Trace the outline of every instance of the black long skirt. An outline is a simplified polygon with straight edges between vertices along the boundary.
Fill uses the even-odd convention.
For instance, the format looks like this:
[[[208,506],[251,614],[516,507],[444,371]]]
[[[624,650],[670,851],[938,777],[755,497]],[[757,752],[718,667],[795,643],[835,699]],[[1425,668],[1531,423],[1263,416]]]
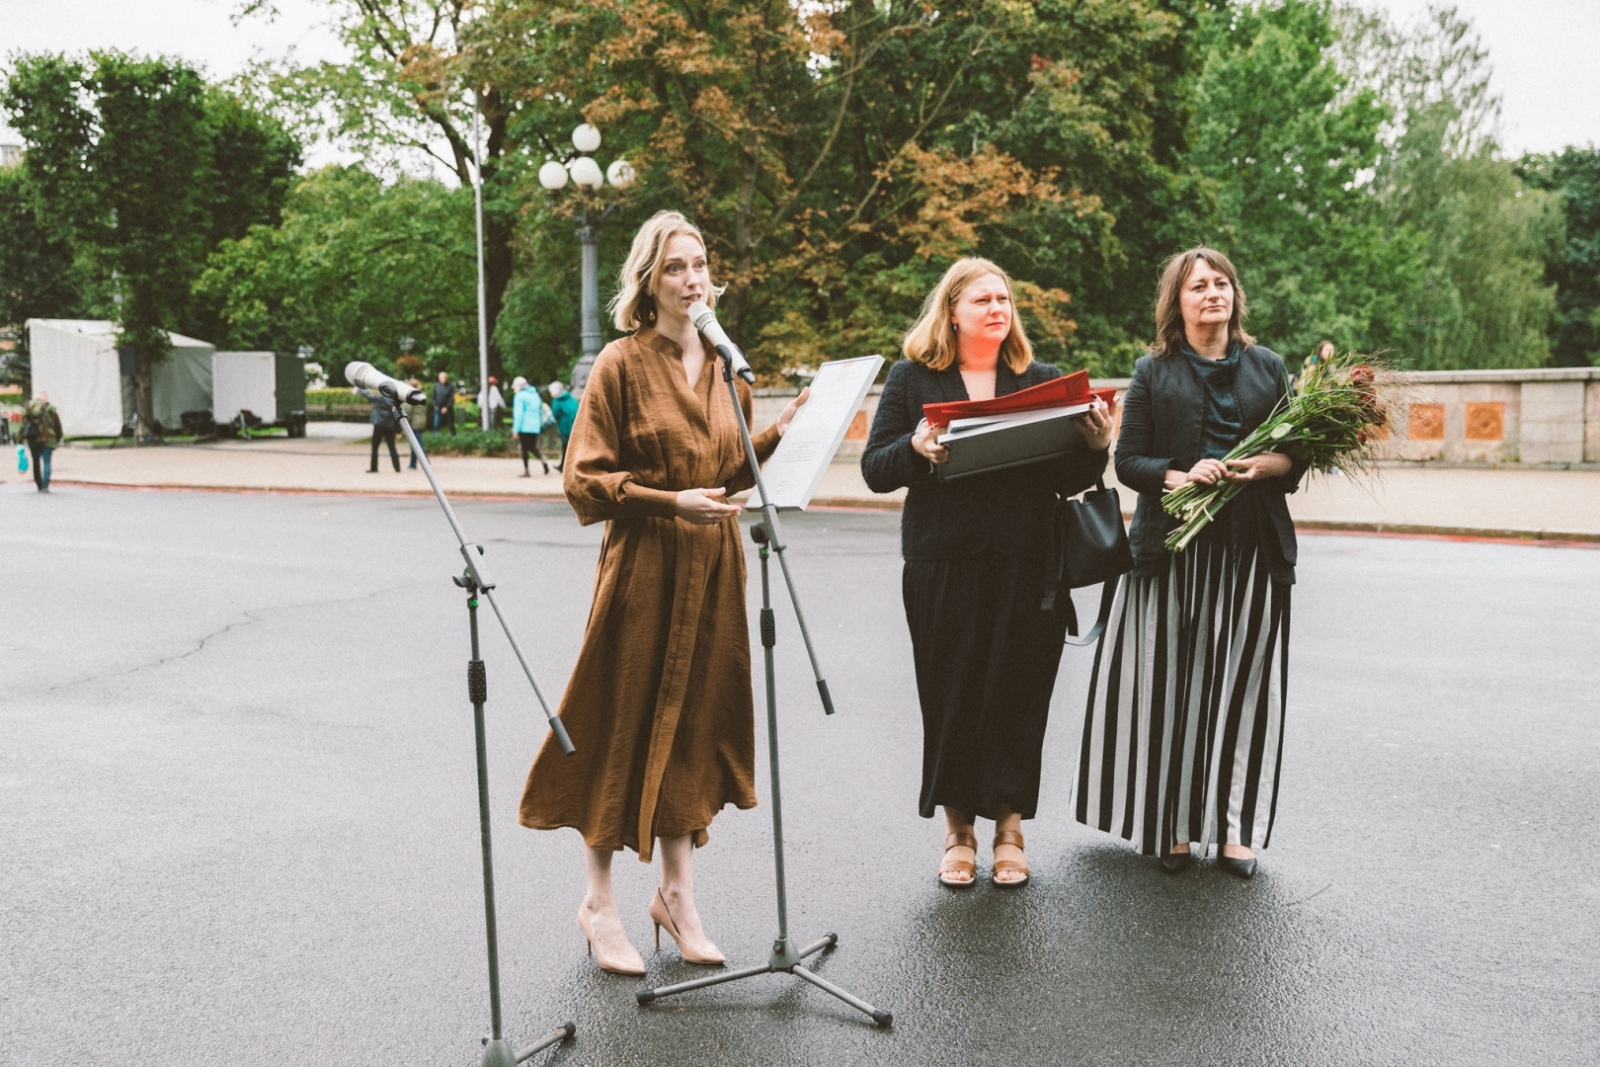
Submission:
[[[1166,574],[1125,580],[1096,654],[1075,791],[1077,821],[1128,839],[1144,854],[1168,855],[1177,843],[1202,853],[1213,841],[1262,849],[1269,843],[1276,813],[1284,731],[1292,586],[1274,581],[1263,553],[1253,543],[1232,541],[1223,522],[1171,559]]]
[[[906,562],[903,573],[903,596],[911,638],[924,730],[923,772],[919,809],[922,817],[933,817],[937,806],[950,806],[971,816],[995,819],[1003,808],[1032,819],[1037,809],[1043,744],[1050,700],[1062,650],[1063,632],[1053,613],[1041,611],[1045,562],[987,552],[953,559]]]

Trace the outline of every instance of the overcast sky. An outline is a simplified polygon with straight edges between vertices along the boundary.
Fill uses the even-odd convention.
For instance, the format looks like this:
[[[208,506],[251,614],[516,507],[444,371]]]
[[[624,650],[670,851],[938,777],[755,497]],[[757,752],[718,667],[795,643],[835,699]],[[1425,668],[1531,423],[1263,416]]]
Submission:
[[[110,47],[178,55],[205,68],[214,77],[230,76],[256,56],[277,58],[292,48],[305,61],[338,57],[338,44],[320,24],[328,5],[311,0],[276,0],[282,16],[272,24],[256,17],[235,28],[230,19],[238,0],[0,0],[0,58],[17,51],[79,51]],[[1489,49],[1496,88],[1504,98],[1501,140],[1507,152],[1555,151],[1569,144],[1600,144],[1600,0],[1456,0],[1460,10],[1471,19]],[[1405,21],[1425,9],[1429,0],[1369,0]]]

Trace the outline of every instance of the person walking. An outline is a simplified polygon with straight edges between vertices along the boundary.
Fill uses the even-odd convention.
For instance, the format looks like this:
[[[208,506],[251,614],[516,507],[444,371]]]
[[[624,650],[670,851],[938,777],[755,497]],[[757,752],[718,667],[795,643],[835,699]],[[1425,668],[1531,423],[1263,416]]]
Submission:
[[[425,456],[420,436],[427,430],[430,419],[430,405],[415,404],[404,406],[404,414],[417,440],[416,444],[411,447],[408,469],[415,470],[419,467],[418,452],[422,449]],[[420,380],[411,379],[407,382],[412,388],[420,391]]]
[[[380,443],[386,443],[396,474],[401,470],[399,455],[396,445],[396,435],[399,431],[399,421],[404,416],[395,402],[383,394],[362,389],[353,389],[373,404],[370,420],[372,426],[371,459],[368,473],[378,473]]]
[[[30,454],[33,468],[33,476],[38,492],[49,493],[53,451],[64,437],[61,420],[57,411],[49,402],[49,392],[41,391],[25,407],[21,430],[22,439]]]
[[[1140,493],[1129,537],[1135,559],[1096,651],[1081,745],[1075,801],[1077,821],[1127,839],[1170,872],[1183,871],[1216,840],[1219,868],[1247,879],[1257,870],[1255,851],[1268,845],[1277,805],[1284,721],[1290,606],[1297,545],[1285,497],[1296,490],[1305,465],[1277,452],[1225,461],[1228,452],[1270,416],[1287,391],[1284,360],[1245,333],[1246,297],[1233,264],[1220,252],[1200,246],[1169,259],[1162,272],[1156,306],[1157,349],[1137,361],[1126,395],[1115,461],[1117,480]],[[1246,485],[1186,550],[1169,554],[1163,542],[1178,523],[1162,511],[1161,495],[1192,481],[1212,486],[1221,479]]]
[[[448,373],[441,371],[433,388],[431,398],[431,406],[433,410],[433,429],[436,433],[447,426],[450,433],[454,434],[456,430],[455,417],[455,387],[450,383]]]
[[[586,890],[577,922],[601,969],[642,975],[644,962],[624,932],[610,875],[613,854],[628,847],[649,863],[659,838],[663,877],[647,911],[658,932],[665,927],[686,962],[717,965],[725,959],[704,931],[694,898],[693,855],[722,806],[755,806],[754,719],[746,604],[746,573],[738,506],[726,499],[754,484],[734,410],[719,378],[712,349],[687,316],[693,302],[716,300],[701,232],[679,212],[665,211],[646,221],[634,238],[611,309],[616,328],[632,334],[607,345],[598,355],[573,432],[564,491],[581,524],[606,521],[588,627],[559,711],[577,751],[569,757],[548,737],[530,770],[521,804],[520,823],[533,829],[577,828],[585,841]],[[758,460],[770,456],[806,395],[802,393],[754,441]],[[752,392],[741,382],[736,386],[747,420],[752,410]]]
[[[566,388],[564,384],[555,380],[548,385],[551,398],[549,405],[561,439],[561,455],[555,470],[564,471],[567,450],[575,419],[579,409],[579,402]]]
[[[546,475],[551,469],[539,451],[539,437],[545,425],[544,416],[545,405],[537,389],[530,385],[525,378],[519,376],[513,380],[513,430],[520,444],[522,464],[524,468],[522,477],[530,477],[529,462],[530,455],[538,459]]]
[[[947,830],[938,881],[952,888],[968,888],[976,881],[975,817],[994,820],[992,884],[1020,887],[1029,880],[1021,822],[1035,816],[1040,786],[1043,739],[1065,632],[1061,622],[1041,608],[1051,555],[1053,518],[1059,498],[1090,488],[1106,467],[1112,424],[1110,409],[1099,402],[1075,423],[1086,447],[1059,458],[941,483],[935,471],[949,456],[937,439],[942,430],[921,417],[924,403],[992,399],[1060,377],[1059,368],[1036,361],[1016,310],[1009,276],[991,261],[973,258],[954,262],[928,298],[883,389],[860,465],[868,487],[879,494],[908,487],[902,514],[902,586],[924,728],[923,764],[919,814],[930,819],[942,806]]]

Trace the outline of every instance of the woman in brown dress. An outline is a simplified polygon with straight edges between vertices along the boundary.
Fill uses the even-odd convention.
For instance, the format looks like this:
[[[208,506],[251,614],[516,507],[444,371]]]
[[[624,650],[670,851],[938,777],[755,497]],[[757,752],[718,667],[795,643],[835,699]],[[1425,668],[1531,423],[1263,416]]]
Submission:
[[[658,931],[665,926],[687,962],[721,964],[725,959],[705,934],[693,900],[692,849],[707,842],[709,824],[723,805],[755,806],[753,704],[746,612],[746,572],[737,507],[726,500],[754,483],[714,351],[688,320],[687,308],[697,300],[716,301],[700,231],[678,212],[661,212],[646,222],[634,239],[611,309],[617,329],[636,332],[607,346],[597,357],[571,434],[563,488],[581,523],[607,522],[586,634],[559,712],[578,751],[568,758],[548,738],[530,770],[519,821],[533,829],[577,828],[586,842],[587,891],[577,920],[602,969],[642,975],[644,962],[622,928],[609,871],[613,853],[627,846],[648,863],[659,838],[663,860],[661,884],[648,909]],[[771,454],[805,394],[753,440],[762,462]],[[751,416],[751,392],[737,383],[746,418]]]

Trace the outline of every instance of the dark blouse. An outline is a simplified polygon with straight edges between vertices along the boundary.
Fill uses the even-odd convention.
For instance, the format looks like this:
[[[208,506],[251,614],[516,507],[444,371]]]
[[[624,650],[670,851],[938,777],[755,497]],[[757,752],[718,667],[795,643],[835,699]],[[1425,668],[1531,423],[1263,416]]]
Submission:
[[[1223,459],[1243,438],[1235,388],[1242,350],[1242,346],[1236,342],[1231,344],[1225,357],[1219,360],[1212,360],[1200,355],[1185,344],[1183,352],[1199,376],[1204,388],[1206,403],[1202,426],[1201,458]]]
[[[910,441],[926,403],[968,400],[965,384],[956,365],[939,372],[908,359],[893,364],[881,395],[860,466],[869,489],[881,493],[908,487],[902,515],[902,554],[907,561],[957,558],[988,550],[1023,559],[1044,558],[1051,545],[1051,526],[1058,496],[1076,494],[1093,485],[1107,465],[1108,451],[1082,451],[1060,458],[940,483],[929,461],[912,449]],[[1034,361],[1018,375],[1002,359],[997,366],[995,396],[1003,396],[1060,376],[1058,367]]]

